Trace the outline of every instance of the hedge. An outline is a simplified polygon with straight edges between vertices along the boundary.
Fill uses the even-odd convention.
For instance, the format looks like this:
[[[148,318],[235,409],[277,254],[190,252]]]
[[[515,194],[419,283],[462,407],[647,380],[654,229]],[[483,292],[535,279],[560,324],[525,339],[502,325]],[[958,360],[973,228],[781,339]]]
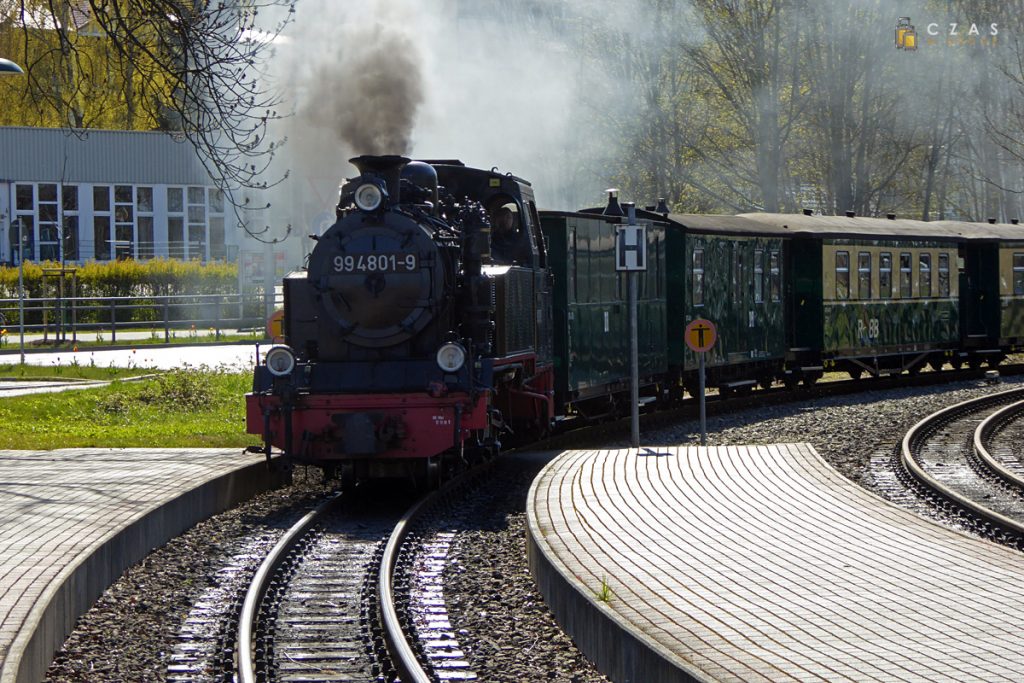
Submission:
[[[232,294],[238,292],[238,268],[236,263],[214,262],[204,264],[198,261],[185,261],[158,258],[148,261],[123,260],[104,262],[90,261],[77,268],[77,296],[98,298],[117,296],[145,297],[188,294]],[[56,278],[48,278],[47,292],[43,293],[43,268],[61,268],[59,263],[52,262],[34,263],[27,260],[24,265],[24,278],[27,297],[53,296]],[[18,281],[19,269],[15,267],[0,267],[0,298],[16,298],[18,294]],[[70,295],[70,291],[65,290],[65,296]]]

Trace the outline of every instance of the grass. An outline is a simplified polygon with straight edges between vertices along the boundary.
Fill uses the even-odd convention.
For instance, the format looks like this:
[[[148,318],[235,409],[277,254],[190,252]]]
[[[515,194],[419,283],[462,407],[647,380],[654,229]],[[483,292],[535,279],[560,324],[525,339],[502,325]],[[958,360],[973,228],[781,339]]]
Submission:
[[[152,379],[129,382],[117,381],[103,388],[62,392],[58,398],[51,394],[38,394],[0,399],[0,424],[7,425],[0,433],[0,449],[47,449],[77,447],[242,447],[258,443],[258,437],[245,434],[244,394],[251,388],[251,373],[204,368],[168,371]]]
[[[88,339],[81,339],[74,343],[68,342],[61,343],[45,342],[35,340],[25,345],[29,348],[43,348],[57,350],[71,350],[75,347],[82,349],[86,348],[95,349],[107,348],[112,346],[127,347],[156,345],[168,343],[163,332],[152,332],[148,338],[118,338],[116,343],[110,340],[109,331],[98,334],[96,340]],[[197,334],[187,330],[172,330],[169,344],[175,345],[222,344],[238,342],[248,342],[267,341],[267,336],[262,330],[258,332],[233,334],[221,334],[219,338],[212,334]],[[18,350],[18,339],[8,339],[0,348],[4,351]]]
[[[613,595],[613,594],[607,581],[606,577],[602,577],[600,589],[596,593],[596,599],[601,602],[609,603]]]
[[[63,380],[76,379],[99,380],[112,380],[138,376],[153,373],[153,369],[139,368],[102,367],[91,364],[82,364],[74,362],[69,365],[53,364],[48,366],[24,365],[17,363],[0,363],[0,380]]]

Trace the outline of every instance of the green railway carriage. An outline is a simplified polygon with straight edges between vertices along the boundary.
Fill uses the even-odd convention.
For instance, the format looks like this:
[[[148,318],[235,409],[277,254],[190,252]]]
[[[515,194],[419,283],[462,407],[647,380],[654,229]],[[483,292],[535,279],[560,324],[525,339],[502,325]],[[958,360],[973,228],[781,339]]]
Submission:
[[[792,234],[791,265],[793,272],[791,335],[794,362],[808,366],[820,361],[824,368],[843,370],[857,377],[866,372],[875,375],[919,370],[927,361],[939,366],[961,346],[961,268],[965,236],[938,224],[906,220],[795,215],[746,214],[749,219],[785,228]]]
[[[963,236],[967,242],[962,246],[964,294],[961,301],[964,330],[960,358],[976,366],[985,360],[994,365],[1004,357],[1005,353],[1019,350],[1024,343],[1024,228],[1017,224],[960,223],[948,221],[931,224]]]
[[[615,250],[616,228],[623,223],[618,217],[562,212],[541,212],[541,222],[548,248],[550,267],[554,279],[553,302],[556,407],[562,408],[571,403],[582,413],[592,415],[615,407],[609,398],[628,393],[630,381],[630,342],[627,273],[615,271]],[[655,397],[667,370],[666,347],[666,258],[664,225],[644,219],[637,222],[647,226],[647,270],[638,274],[638,353],[642,395]]]
[[[683,332],[688,322],[697,318],[706,318],[716,325],[718,337],[715,346],[706,354],[707,383],[724,391],[751,388],[756,382],[768,387],[781,373],[787,349],[785,315],[785,253],[787,240],[785,228],[750,221],[742,217],[671,214],[667,243],[669,267],[669,362],[692,394],[695,389],[698,358],[685,344]]]

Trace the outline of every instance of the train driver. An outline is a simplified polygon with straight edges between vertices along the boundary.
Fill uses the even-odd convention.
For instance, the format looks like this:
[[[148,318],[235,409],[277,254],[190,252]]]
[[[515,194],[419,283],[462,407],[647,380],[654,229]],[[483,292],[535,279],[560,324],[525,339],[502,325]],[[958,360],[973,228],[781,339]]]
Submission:
[[[491,256],[495,263],[506,264],[519,264],[528,265],[531,260],[531,249],[528,237],[516,226],[516,214],[507,206],[501,206],[494,211],[492,217],[491,248]]]

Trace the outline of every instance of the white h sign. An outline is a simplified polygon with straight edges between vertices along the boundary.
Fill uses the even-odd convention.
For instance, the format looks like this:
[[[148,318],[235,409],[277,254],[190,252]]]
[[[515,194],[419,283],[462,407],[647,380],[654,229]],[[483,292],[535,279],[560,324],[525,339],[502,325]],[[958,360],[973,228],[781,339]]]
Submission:
[[[646,226],[640,225],[617,226],[616,251],[616,271],[643,271],[647,270],[646,261]]]

